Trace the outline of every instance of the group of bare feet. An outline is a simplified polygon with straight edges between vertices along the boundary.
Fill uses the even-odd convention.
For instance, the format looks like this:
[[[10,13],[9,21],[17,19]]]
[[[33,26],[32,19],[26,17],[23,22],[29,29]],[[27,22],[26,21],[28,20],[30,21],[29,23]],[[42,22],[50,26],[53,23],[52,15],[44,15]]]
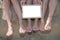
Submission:
[[[12,15],[10,8],[10,3],[12,3],[14,9],[17,15],[19,21],[19,25],[20,29],[19,27],[19,32],[20,34],[24,34],[28,32],[36,31],[40,31],[38,30],[42,31],[51,30],[51,24],[52,18],[54,14],[55,9],[57,4],[57,0],[49,0],[46,2],[43,1],[45,0],[40,1],[42,0],[21,0],[19,3],[18,0],[3,0],[3,13],[4,11],[6,18],[5,16],[8,26],[8,30],[6,34],[6,36],[11,36],[13,34],[13,30],[11,20],[11,13]],[[28,25],[29,26],[25,27],[24,26],[22,22],[22,10],[21,12],[22,8],[21,10],[22,6],[23,5],[41,5],[42,7],[42,17],[40,21],[41,21],[41,23],[38,28],[38,18],[35,18],[35,20],[33,26],[31,26],[31,19],[29,17],[28,22],[27,26]],[[45,24],[44,18],[47,7],[48,5],[49,9],[49,14],[47,18],[46,22]]]

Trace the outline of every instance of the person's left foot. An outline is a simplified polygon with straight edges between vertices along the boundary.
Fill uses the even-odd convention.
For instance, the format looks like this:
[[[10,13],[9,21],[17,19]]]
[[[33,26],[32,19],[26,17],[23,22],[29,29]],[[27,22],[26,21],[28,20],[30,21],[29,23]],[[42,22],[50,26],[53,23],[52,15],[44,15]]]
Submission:
[[[46,31],[50,31],[51,29],[51,18],[48,18],[47,20],[44,28]]]
[[[46,24],[44,28],[46,31],[50,31],[51,29],[51,23],[47,23],[49,24]]]

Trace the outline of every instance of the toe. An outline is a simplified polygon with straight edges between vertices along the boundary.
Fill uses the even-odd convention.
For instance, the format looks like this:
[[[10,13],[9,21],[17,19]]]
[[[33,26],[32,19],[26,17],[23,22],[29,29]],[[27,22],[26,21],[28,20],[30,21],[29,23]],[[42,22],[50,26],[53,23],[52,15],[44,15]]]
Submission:
[[[51,30],[51,28],[52,27],[49,26],[45,27],[45,30]]]
[[[26,29],[22,27],[20,27],[19,32],[21,34],[25,34],[26,33]]]

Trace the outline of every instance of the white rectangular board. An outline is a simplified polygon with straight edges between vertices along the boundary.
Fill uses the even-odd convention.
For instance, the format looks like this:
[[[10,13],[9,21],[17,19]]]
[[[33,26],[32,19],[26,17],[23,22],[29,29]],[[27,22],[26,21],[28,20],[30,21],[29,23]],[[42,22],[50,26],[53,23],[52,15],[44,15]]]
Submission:
[[[41,6],[39,5],[23,5],[22,8],[22,17],[25,18],[41,18]]]

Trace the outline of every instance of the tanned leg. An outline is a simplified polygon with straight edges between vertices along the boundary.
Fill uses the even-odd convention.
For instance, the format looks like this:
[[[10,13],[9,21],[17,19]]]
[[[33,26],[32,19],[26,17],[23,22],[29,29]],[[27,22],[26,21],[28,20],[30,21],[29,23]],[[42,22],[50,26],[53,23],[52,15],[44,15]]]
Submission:
[[[10,22],[11,16],[10,5],[10,0],[3,0],[3,13],[7,14],[6,15],[5,14],[8,25],[8,30],[6,34],[6,36],[11,36],[13,34],[12,25],[11,20]]]
[[[21,9],[17,0],[11,0],[12,3],[15,11],[18,17],[19,21],[19,27],[20,25],[19,32],[21,34],[25,34],[26,31],[25,28],[22,23],[22,14]]]
[[[57,4],[57,0],[50,0],[49,5],[49,13],[45,26],[45,30],[51,30],[51,24],[52,18],[54,14],[54,12],[56,8]]]

